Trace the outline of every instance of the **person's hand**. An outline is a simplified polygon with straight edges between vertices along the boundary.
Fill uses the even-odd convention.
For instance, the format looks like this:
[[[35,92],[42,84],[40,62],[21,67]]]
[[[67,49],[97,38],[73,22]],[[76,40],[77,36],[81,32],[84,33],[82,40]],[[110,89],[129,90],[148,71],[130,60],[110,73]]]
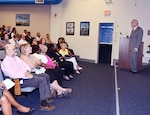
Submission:
[[[29,78],[33,78],[33,76],[28,70],[25,72],[25,76]]]
[[[55,67],[50,65],[47,67],[50,69],[55,69]]]
[[[42,62],[41,59],[36,59],[36,61],[35,62],[39,65],[41,65]]]
[[[4,89],[5,87],[4,83],[0,82],[0,89]]]
[[[138,49],[136,48],[134,48],[134,52],[138,52]]]

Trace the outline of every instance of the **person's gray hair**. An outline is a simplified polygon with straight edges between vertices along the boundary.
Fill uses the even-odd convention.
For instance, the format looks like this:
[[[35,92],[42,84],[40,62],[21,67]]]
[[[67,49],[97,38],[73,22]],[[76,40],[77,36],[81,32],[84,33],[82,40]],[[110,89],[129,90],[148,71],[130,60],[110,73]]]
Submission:
[[[138,26],[138,20],[136,19],[131,20],[137,23]]]

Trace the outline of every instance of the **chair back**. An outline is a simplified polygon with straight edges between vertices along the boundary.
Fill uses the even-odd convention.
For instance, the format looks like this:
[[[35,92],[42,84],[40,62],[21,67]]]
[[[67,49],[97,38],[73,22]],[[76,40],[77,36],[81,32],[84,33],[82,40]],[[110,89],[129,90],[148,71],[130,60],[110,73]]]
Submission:
[[[0,68],[0,81],[1,83],[4,79],[3,74]],[[0,105],[0,112],[2,110]]]
[[[0,60],[2,61],[5,57],[5,51],[4,50],[0,50]]]
[[[0,71],[0,82],[4,80],[4,78],[1,68]]]

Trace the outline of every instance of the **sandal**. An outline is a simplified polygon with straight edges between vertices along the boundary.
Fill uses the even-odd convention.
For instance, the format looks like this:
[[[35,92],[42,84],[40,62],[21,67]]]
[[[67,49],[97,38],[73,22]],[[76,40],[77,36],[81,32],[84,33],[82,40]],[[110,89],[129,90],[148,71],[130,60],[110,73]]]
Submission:
[[[62,92],[63,93],[56,95],[59,97],[63,97],[67,95],[72,92],[72,89],[70,88],[66,88],[66,91]]]
[[[63,76],[64,79],[68,81],[69,80],[71,79],[67,76]]]
[[[80,73],[77,69],[76,72],[77,74],[81,74]]]
[[[66,91],[69,93],[73,92],[72,91],[72,89],[70,88],[66,88]]]
[[[73,79],[75,77],[73,75],[69,75],[69,78]]]

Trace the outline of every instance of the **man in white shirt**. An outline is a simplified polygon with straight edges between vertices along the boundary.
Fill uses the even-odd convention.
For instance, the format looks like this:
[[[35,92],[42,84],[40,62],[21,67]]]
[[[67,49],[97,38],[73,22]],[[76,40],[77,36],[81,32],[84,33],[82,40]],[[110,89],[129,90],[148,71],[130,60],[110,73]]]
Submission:
[[[21,39],[20,38],[19,43],[20,47],[21,45],[29,43],[25,40],[25,35],[22,34]]]

